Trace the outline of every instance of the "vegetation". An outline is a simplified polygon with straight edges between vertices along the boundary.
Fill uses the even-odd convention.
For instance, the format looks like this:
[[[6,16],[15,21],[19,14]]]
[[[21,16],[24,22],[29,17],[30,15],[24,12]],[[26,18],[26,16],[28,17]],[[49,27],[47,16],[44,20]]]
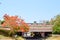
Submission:
[[[45,40],[60,40],[60,36],[51,36],[53,37],[49,37]]]
[[[25,40],[25,38],[18,36],[20,37],[15,38],[18,40]]]
[[[0,29],[0,39],[3,40],[11,40],[9,39],[14,40],[23,40],[25,39],[19,36],[15,37],[13,36],[17,33],[16,32],[20,31],[23,32],[28,32],[29,31],[29,27],[28,24],[25,23],[24,20],[23,21],[20,17],[19,19],[18,16],[10,16],[6,14],[4,16],[4,20],[1,21],[0,19],[0,27],[5,28],[10,28],[10,30],[8,30]],[[12,36],[12,37],[11,38],[11,36]]]
[[[15,39],[16,38],[9,37],[2,35],[0,35],[0,40],[26,40],[24,38],[20,37],[20,36]]]
[[[53,22],[53,33],[56,34],[60,34],[60,15],[57,15],[53,20],[52,24]]]
[[[19,16],[10,16],[6,14],[4,16],[4,21],[1,21],[1,22],[2,27],[6,28],[4,27],[10,28],[10,32],[8,32],[10,36],[11,33],[14,34],[19,31],[24,32],[28,32],[29,30],[29,26],[20,18],[17,17]]]
[[[20,18],[17,17],[19,16],[10,16],[6,14],[4,16],[4,20],[2,22],[0,19],[0,26],[1,24],[3,28],[7,28],[6,27],[11,29],[7,31],[8,30],[0,30],[0,35],[3,37],[5,37],[6,34],[6,37],[9,36],[13,35],[17,32],[19,31],[24,32],[28,32],[29,30],[29,26],[24,22],[25,21]],[[51,18],[51,21],[46,21],[46,24],[50,24],[53,25],[53,34],[60,34],[60,15],[55,16],[52,20]],[[22,37],[17,37],[18,40],[21,40]],[[2,36],[2,34],[3,34],[3,35]]]

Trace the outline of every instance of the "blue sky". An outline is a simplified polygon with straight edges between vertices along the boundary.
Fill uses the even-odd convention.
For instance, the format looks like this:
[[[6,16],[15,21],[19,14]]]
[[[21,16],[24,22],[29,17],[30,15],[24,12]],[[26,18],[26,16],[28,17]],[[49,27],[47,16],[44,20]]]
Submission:
[[[3,15],[7,13],[7,14],[12,15],[17,15],[22,18],[27,22],[31,22],[35,21],[40,22],[42,20],[49,20],[58,14],[60,14],[60,0],[0,0],[0,20],[3,19]]]

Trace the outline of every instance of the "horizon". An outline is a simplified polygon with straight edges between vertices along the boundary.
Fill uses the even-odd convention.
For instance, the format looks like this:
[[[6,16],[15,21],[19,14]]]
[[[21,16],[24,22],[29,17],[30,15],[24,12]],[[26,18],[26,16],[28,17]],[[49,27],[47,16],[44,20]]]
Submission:
[[[29,23],[33,23],[35,21],[40,22],[41,21],[48,20],[52,20],[50,19],[59,14],[60,14],[60,0],[55,1],[57,0],[0,0],[0,20],[3,19],[3,15],[7,13],[7,14],[12,16],[13,15],[18,15],[18,17],[20,17],[25,20],[25,22]]]

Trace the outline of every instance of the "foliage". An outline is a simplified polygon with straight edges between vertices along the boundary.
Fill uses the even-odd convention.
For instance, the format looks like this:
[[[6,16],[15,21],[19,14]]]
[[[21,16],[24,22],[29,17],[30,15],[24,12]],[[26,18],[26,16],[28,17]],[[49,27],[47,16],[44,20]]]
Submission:
[[[18,31],[27,32],[29,31],[29,28],[27,24],[20,18],[17,17],[19,16],[10,16],[6,14],[4,16],[4,24],[3,22],[2,27],[6,27],[10,28],[11,31],[9,31],[13,33],[13,34]]]
[[[4,23],[4,20],[0,20],[0,25]]]
[[[9,34],[10,30],[4,30],[0,29],[0,35],[9,36],[11,36]],[[12,34],[12,33],[11,32],[11,34]]]
[[[58,34],[60,34],[60,15],[57,15],[54,20],[53,31],[53,33]]]
[[[25,40],[25,38],[18,36],[20,37],[15,38],[18,40]]]
[[[52,25],[54,25],[55,19],[53,18],[51,18],[50,23]]]
[[[50,23],[50,21],[46,21],[46,24],[49,25]]]

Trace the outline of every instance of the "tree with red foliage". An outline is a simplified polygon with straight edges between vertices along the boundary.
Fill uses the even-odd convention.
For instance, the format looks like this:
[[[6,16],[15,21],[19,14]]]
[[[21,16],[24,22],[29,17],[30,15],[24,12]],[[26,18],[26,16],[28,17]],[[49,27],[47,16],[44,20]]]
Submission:
[[[19,31],[24,32],[28,32],[29,31],[29,27],[28,24],[27,24],[20,18],[17,17],[19,16],[10,16],[6,14],[4,16],[4,24],[3,22],[2,27],[6,27],[10,28],[11,32],[15,32]]]

